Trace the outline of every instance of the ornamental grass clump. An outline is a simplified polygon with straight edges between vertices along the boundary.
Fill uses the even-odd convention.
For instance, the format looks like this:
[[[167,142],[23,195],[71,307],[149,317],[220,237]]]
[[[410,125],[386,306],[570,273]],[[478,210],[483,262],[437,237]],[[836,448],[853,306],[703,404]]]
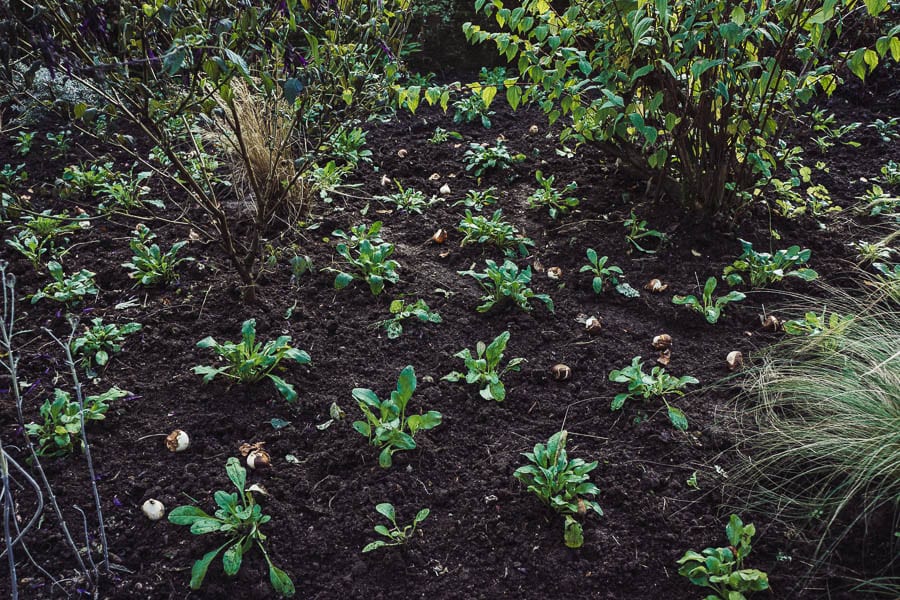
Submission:
[[[751,506],[767,510],[776,506],[780,517],[808,526],[819,538],[817,567],[851,531],[864,529],[873,543],[896,544],[895,529],[875,525],[900,519],[900,357],[897,340],[900,335],[900,305],[887,289],[876,287],[876,293],[855,298],[846,293],[831,292],[827,307],[846,317],[838,327],[825,330],[814,336],[790,336],[765,354],[745,385],[748,396],[754,401],[743,438],[747,454],[754,459],[733,475],[736,496],[745,498]],[[892,590],[900,593],[900,584],[894,582]]]

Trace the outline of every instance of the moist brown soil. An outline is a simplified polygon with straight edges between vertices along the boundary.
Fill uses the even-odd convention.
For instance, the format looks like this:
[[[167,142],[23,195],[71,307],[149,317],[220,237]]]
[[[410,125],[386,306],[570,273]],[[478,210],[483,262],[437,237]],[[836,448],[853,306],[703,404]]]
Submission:
[[[251,551],[235,579],[226,578],[216,560],[201,591],[188,590],[191,563],[218,544],[165,521],[149,522],[139,507],[154,497],[170,508],[195,501],[211,512],[213,491],[230,488],[223,466],[244,442],[266,442],[273,468],[248,474],[269,492],[260,502],[273,520],[264,528],[273,562],[292,575],[301,598],[542,598],[560,595],[582,598],[697,598],[703,593],[677,574],[676,561],[686,550],[724,544],[723,479],[738,460],[733,452],[738,391],[724,364],[731,349],[750,357],[780,337],[760,329],[759,315],[783,300],[780,291],[818,293],[812,285],[788,279],[774,292],[752,292],[715,326],[671,302],[672,293],[688,294],[740,254],[739,237],[769,248],[769,215],[760,211],[720,231],[682,217],[677,207],[646,195],[646,182],[590,148],[571,159],[558,155],[555,134],[536,110],[511,113],[498,105],[492,128],[453,124],[448,116],[427,109],[368,127],[373,163],[359,167],[353,196],[315,207],[315,216],[295,241],[317,268],[292,286],[286,252],[260,281],[258,304],[242,305],[237,281],[215,243],[195,240],[182,252],[198,259],[183,266],[180,283],[165,289],[136,289],[123,268],[135,219],[119,216],[95,219],[90,230],[74,235],[65,268],[95,270],[101,292],[80,317],[144,324],[96,381],[85,381],[88,394],[116,385],[133,395],[114,403],[105,421],[91,424],[89,432],[113,561],[125,568],[102,581],[103,598],[274,598],[260,553]],[[479,184],[465,172],[462,156],[469,142],[492,142],[499,136],[528,158],[510,171],[485,177],[480,186],[496,185],[505,217],[536,242],[532,253],[517,263],[535,267],[533,288],[554,298],[555,314],[536,302],[530,314],[512,307],[480,315],[477,284],[456,272],[503,258],[496,249],[474,245],[460,248],[456,228],[464,209],[451,204]],[[814,548],[813,536],[783,524],[771,514],[742,512],[758,531],[749,565],[769,572],[774,598],[850,598],[841,575],[871,573],[885,548],[856,537],[825,571],[804,580]],[[511,477],[524,452],[562,428],[569,430],[569,456],[600,461],[592,475],[605,515],[586,518],[584,547],[574,551],[563,544],[562,521]],[[219,379],[205,386],[191,367],[215,363],[212,353],[195,346],[203,337],[237,341],[242,320],[256,318],[259,340],[287,334],[314,359],[310,368],[288,365],[281,375],[297,387],[300,401],[288,406],[269,383],[230,387]],[[349,426],[360,415],[349,392],[363,386],[387,395],[408,363],[415,367],[420,383],[412,402],[415,411],[439,410],[444,424],[417,437],[418,449],[397,454],[390,470],[377,466],[377,451]],[[690,419],[687,434],[672,428],[661,405],[632,402],[616,413],[608,405],[621,386],[608,381],[608,373],[642,355],[651,367],[657,355],[649,343],[660,332],[674,337],[670,373],[696,376],[703,384],[675,402]],[[358,281],[342,292],[333,290],[334,229],[383,220],[383,238],[396,244],[402,279],[376,298]],[[52,301],[19,304],[23,380],[29,421],[55,387],[70,384],[63,357],[40,328],[67,335],[67,321]],[[846,212],[823,219],[772,220],[783,248],[794,243],[812,249],[812,265],[827,282],[840,285],[854,279],[852,241],[866,236],[871,223]],[[7,140],[0,147],[0,164],[25,162],[34,209],[73,210],[52,188],[63,167],[108,151],[85,138],[69,156],[54,158],[43,136],[65,125],[49,117],[36,124],[35,149],[21,160]],[[508,356],[528,359],[520,373],[508,373],[506,402],[484,402],[473,387],[440,379],[463,365],[452,354],[510,330]],[[839,145],[827,154],[827,185],[838,205],[850,207],[896,148],[863,126],[847,138],[863,142],[856,150]],[[82,455],[43,461],[67,518],[80,529],[76,504],[92,515],[88,475]],[[32,556],[71,593],[81,587],[51,513],[25,540]],[[374,538],[375,503],[394,503],[402,523],[426,506],[432,513],[409,545],[365,554],[359,550]],[[577,181],[581,206],[556,221],[526,205],[538,167],[563,183]],[[449,183],[453,195],[419,215],[401,214],[371,197],[387,192],[378,184],[382,175],[430,193]],[[589,274],[578,273],[588,246],[621,267],[641,298],[592,293]],[[405,323],[403,336],[391,341],[377,325],[398,297],[422,298],[444,318],[442,324]],[[900,116],[896,92],[875,105],[858,89],[823,103],[844,122]],[[628,251],[622,223],[631,208],[671,239],[654,255]],[[24,559],[18,562],[23,598],[58,598],[66,596]],[[164,247],[189,235],[172,201],[149,222]],[[23,298],[47,280],[4,244],[0,251],[18,278],[18,297]],[[7,449],[23,440],[7,390],[0,397],[0,428]],[[183,454],[168,453],[161,436],[177,427],[190,433],[193,445]],[[427,143],[437,125],[464,134],[462,142]],[[588,334],[578,320],[592,314],[604,321],[600,334]],[[572,367],[572,379],[555,382],[549,369],[558,362]],[[32,505],[27,489],[16,488],[20,515],[27,519]],[[348,415],[324,429],[333,401]],[[652,277],[669,284],[660,295],[642,290]],[[806,128],[798,124],[794,136],[815,156]],[[443,246],[429,242],[438,227],[450,231]],[[553,281],[537,266],[562,268],[562,278]],[[119,170],[128,170],[124,157],[111,154]],[[135,299],[135,307],[117,311],[115,305]],[[696,471],[699,491],[685,484]],[[291,422],[275,430],[272,418]]]

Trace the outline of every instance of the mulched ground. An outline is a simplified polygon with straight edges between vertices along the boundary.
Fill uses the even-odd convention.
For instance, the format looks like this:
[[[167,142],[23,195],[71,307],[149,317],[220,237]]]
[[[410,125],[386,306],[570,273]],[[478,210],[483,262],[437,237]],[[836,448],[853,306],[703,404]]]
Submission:
[[[102,598],[273,598],[260,554],[251,552],[235,580],[226,579],[217,560],[200,592],[187,589],[191,564],[216,543],[164,521],[149,522],[139,508],[147,498],[158,498],[170,509],[194,499],[211,511],[213,491],[230,488],[223,466],[244,442],[266,442],[274,467],[249,476],[271,494],[261,502],[272,520],[265,528],[273,561],[292,575],[301,598],[541,598],[563,594],[581,598],[695,598],[703,593],[677,574],[676,561],[686,550],[724,544],[723,484],[737,457],[730,453],[737,390],[726,380],[725,355],[733,349],[751,355],[779,337],[760,329],[759,315],[780,301],[777,292],[753,292],[715,326],[671,302],[672,293],[689,293],[740,254],[739,237],[768,248],[768,216],[759,213],[722,232],[681,219],[676,207],[650,204],[645,182],[588,148],[574,160],[557,154],[555,136],[537,111],[508,112],[498,105],[492,129],[454,125],[447,116],[427,109],[369,128],[373,163],[359,168],[355,196],[315,208],[316,217],[298,242],[317,269],[292,286],[287,252],[263,278],[257,305],[241,304],[236,280],[215,244],[194,241],[183,251],[198,261],[184,266],[180,284],[169,289],[135,289],[124,268],[133,221],[122,217],[96,220],[65,258],[66,270],[95,270],[101,292],[82,317],[144,324],[96,381],[86,383],[89,394],[116,385],[133,393],[89,429],[113,559],[127,569],[104,583]],[[450,206],[477,183],[464,170],[462,155],[470,141],[493,143],[498,136],[528,160],[480,183],[498,187],[503,216],[536,242],[532,254],[519,265],[536,267],[533,288],[554,298],[555,315],[536,302],[530,314],[511,307],[480,315],[477,284],[456,272],[503,258],[496,249],[459,245],[462,208]],[[592,475],[605,515],[585,519],[585,547],[572,551],[563,544],[561,519],[544,507],[511,476],[525,452],[563,427],[569,430],[569,456],[600,461]],[[199,339],[238,340],[240,324],[255,317],[260,340],[287,334],[314,359],[309,369],[289,365],[282,375],[300,391],[299,403],[287,406],[270,384],[229,387],[219,380],[205,386],[191,368],[215,361],[210,351],[195,348]],[[357,386],[388,394],[405,364],[414,365],[420,383],[412,402],[415,411],[439,410],[444,424],[417,437],[418,449],[397,454],[389,471],[377,465],[377,451],[349,426],[360,415],[349,392]],[[841,597],[838,567],[796,589],[814,545],[801,534],[764,514],[742,514],[758,531],[750,566],[766,570],[777,598]],[[608,381],[608,373],[642,355],[651,367],[656,355],[650,339],[664,332],[674,337],[670,373],[695,376],[704,384],[676,402],[691,422],[687,434],[672,428],[662,405],[630,403],[620,412],[609,412],[609,402],[623,387]],[[402,280],[374,298],[363,283],[338,292],[333,289],[333,230],[378,219],[384,222],[383,238],[396,244]],[[24,379],[29,383],[26,418],[33,418],[54,386],[68,386],[67,367],[40,327],[66,334],[66,322],[49,301],[20,305]],[[854,253],[847,243],[872,233],[847,211],[823,221],[772,219],[785,247],[794,243],[813,249],[811,266],[832,284],[852,279]],[[508,356],[528,359],[521,372],[508,374],[505,403],[484,402],[473,387],[440,379],[463,365],[452,354],[510,330]],[[838,146],[824,157],[830,169],[824,182],[838,205],[849,207],[895,149],[864,126],[847,138],[863,142],[859,149]],[[104,151],[88,140],[69,156],[53,159],[42,138],[64,124],[48,119],[39,123],[36,147],[26,159],[35,208],[74,209],[54,194],[53,183],[65,166]],[[360,548],[374,539],[375,503],[394,503],[403,523],[425,506],[432,513],[410,545],[363,555]],[[577,181],[581,207],[556,221],[526,206],[538,167],[562,183]],[[44,462],[69,520],[81,523],[72,505],[91,506],[86,468],[78,455]],[[381,174],[432,194],[447,182],[453,195],[420,216],[393,212],[370,196],[382,194]],[[842,120],[863,122],[900,115],[899,98],[880,89],[874,104],[859,86],[825,105]],[[592,293],[589,275],[578,273],[588,246],[621,267],[641,298]],[[376,323],[388,317],[389,303],[397,297],[422,298],[443,317],[443,324],[405,323],[403,337],[390,341]],[[61,580],[73,574],[52,516],[26,542],[43,567]],[[629,252],[622,224],[631,208],[671,238],[655,255]],[[0,252],[17,276],[20,298],[46,281],[4,244]],[[27,598],[61,597],[37,571],[22,561],[19,575]],[[7,448],[21,439],[9,394],[0,395],[0,427]],[[176,428],[190,432],[193,446],[186,453],[170,454],[159,436]],[[164,247],[188,236],[188,228],[159,219],[150,223]],[[464,141],[435,145],[427,142],[436,125],[463,133]],[[588,334],[578,320],[592,314],[604,321],[600,334]],[[572,367],[571,380],[555,382],[549,369],[558,362]],[[322,429],[334,401],[347,412],[347,418]],[[864,568],[868,556],[841,554],[848,569]],[[21,162],[6,141],[0,147],[0,164]],[[653,277],[670,286],[659,295],[641,289]],[[815,287],[788,280],[778,289],[814,293]],[[438,227],[450,231],[444,246],[429,242]],[[536,266],[561,268],[561,279],[552,280]],[[28,493],[17,489],[22,514],[28,515]],[[132,298],[138,306],[121,311],[113,307]],[[800,126],[796,137],[816,156]],[[699,491],[685,484],[696,470]],[[275,430],[272,418],[291,422]]]

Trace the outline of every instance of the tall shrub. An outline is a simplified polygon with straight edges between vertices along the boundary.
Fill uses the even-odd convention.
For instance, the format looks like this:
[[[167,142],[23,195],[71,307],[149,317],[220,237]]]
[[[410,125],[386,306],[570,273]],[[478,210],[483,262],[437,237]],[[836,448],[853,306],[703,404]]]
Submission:
[[[102,113],[131,125],[143,142],[153,147],[152,158],[137,156],[175,183],[202,211],[244,285],[245,298],[252,300],[265,238],[275,223],[305,209],[304,176],[313,165],[319,152],[342,126],[370,113],[382,104],[386,87],[396,70],[394,59],[405,36],[407,0],[320,1],[314,0],[224,0],[67,2],[63,0],[39,0],[23,25],[31,32],[27,50],[56,77],[76,80],[101,100],[95,105],[80,103],[72,108],[77,119],[92,120]],[[135,153],[135,139],[118,136],[120,147]]]
[[[766,184],[781,162],[778,141],[797,108],[822,91],[831,94],[839,84],[842,63],[861,79],[887,54],[900,61],[900,26],[894,27],[870,47],[838,52],[849,15],[863,11],[874,17],[891,10],[887,0],[595,0],[573,2],[476,0],[476,8],[494,19],[501,30],[492,33],[474,24],[464,25],[470,43],[494,42],[500,54],[517,63],[520,76],[505,81],[506,98],[514,108],[523,101],[539,99],[551,122],[566,116],[565,140],[598,143],[630,165],[653,172],[664,189],[687,207],[712,215],[732,213],[753,197],[753,192]],[[482,87],[482,95],[492,99],[498,89]]]

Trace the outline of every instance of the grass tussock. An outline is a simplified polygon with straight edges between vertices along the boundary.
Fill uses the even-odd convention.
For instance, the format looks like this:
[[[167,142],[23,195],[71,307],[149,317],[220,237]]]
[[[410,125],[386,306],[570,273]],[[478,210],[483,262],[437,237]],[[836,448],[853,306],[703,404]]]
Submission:
[[[253,210],[257,218],[267,223],[271,218],[280,217],[291,223],[308,211],[309,195],[298,167],[294,138],[296,129],[293,117],[277,100],[252,91],[243,82],[233,81],[232,85],[233,97],[228,103],[220,99],[222,115],[218,120],[217,142],[224,150],[229,176],[237,197]]]
[[[813,337],[789,337],[763,354],[759,365],[747,375],[746,390],[751,402],[742,442],[748,459],[735,478],[744,501],[757,510],[777,511],[779,517],[814,533],[819,538],[815,565],[820,565],[851,532],[863,532],[867,544],[887,550],[881,568],[896,567],[900,539],[894,535],[900,528],[900,367],[900,311],[895,288],[872,281],[871,290],[861,298],[830,289],[826,308],[848,318],[840,327]],[[900,593],[897,580],[882,579],[876,584]],[[822,312],[822,301],[808,300],[804,309]]]

